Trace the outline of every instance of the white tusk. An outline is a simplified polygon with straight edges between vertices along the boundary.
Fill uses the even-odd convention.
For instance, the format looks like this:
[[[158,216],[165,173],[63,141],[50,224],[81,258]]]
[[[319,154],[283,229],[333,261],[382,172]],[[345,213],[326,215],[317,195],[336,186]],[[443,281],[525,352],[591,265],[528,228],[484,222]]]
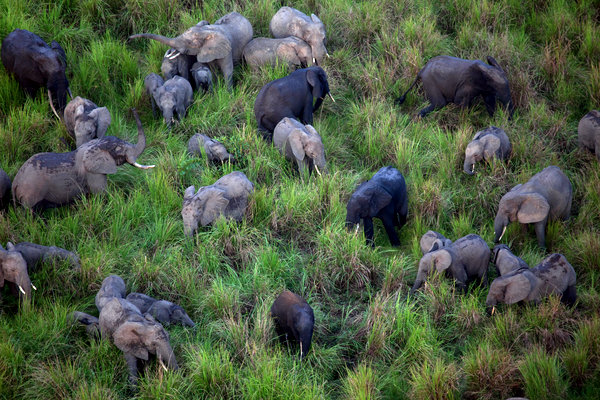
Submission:
[[[19,289],[23,295],[26,295],[26,293],[20,285],[18,285]]]
[[[320,175],[318,176],[322,176],[322,174],[321,174],[317,165],[314,165],[316,172]]]
[[[53,104],[52,98],[50,90],[48,90],[49,102],[52,110],[58,119],[60,119],[60,118]]]
[[[159,357],[158,356],[158,360],[161,367],[166,371],[168,371],[168,370],[164,364],[161,358]]]
[[[475,165],[476,164],[472,164],[471,168],[471,172],[475,172],[474,171],[475,167],[474,169]]]
[[[500,236],[499,241],[500,241],[505,233],[506,229],[506,226],[504,226],[502,233]]]
[[[171,56],[172,54],[176,52],[176,50],[174,49],[169,49],[165,52],[164,57],[168,57],[167,58]]]
[[[300,342],[300,355],[302,359],[303,353],[302,342]]]
[[[327,52],[326,54],[327,58],[330,58],[330,56]]]
[[[316,64],[316,60],[313,56],[312,61],[313,59],[313,64]]]
[[[178,57],[181,53],[177,51],[178,52],[175,52],[169,56],[167,58],[171,60],[172,60]]]
[[[31,285],[34,290],[38,290],[37,289],[35,285],[34,286],[32,282],[31,284]]]
[[[69,87],[67,89],[69,95],[72,101],[73,97],[72,93]]]
[[[143,165],[139,164],[136,162],[134,162],[133,165],[138,168],[143,169],[150,169],[155,167],[155,165]]]
[[[331,94],[331,93],[328,92],[328,94],[332,101],[335,103],[335,100]]]
[[[490,314],[494,315],[495,311],[495,305],[492,309],[492,313]]]
[[[358,231],[360,226],[357,222],[356,227],[354,233],[354,235],[358,234]]]

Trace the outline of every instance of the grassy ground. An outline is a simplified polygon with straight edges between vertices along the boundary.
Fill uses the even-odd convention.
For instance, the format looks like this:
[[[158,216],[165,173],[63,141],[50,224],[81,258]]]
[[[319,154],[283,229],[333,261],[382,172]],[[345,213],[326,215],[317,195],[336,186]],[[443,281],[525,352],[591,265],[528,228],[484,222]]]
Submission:
[[[220,81],[211,95],[197,94],[185,120],[170,132],[152,115],[148,98],[143,93],[143,76],[158,71],[166,47],[148,39],[127,43],[127,35],[147,31],[174,36],[203,18],[212,22],[229,11],[239,11],[251,21],[256,36],[268,36],[268,24],[280,1],[90,0],[44,2],[29,0],[0,0],[0,38],[19,27],[63,44],[67,57],[72,92],[109,108],[113,118],[108,133],[135,142],[135,126],[129,108],[138,108],[149,142],[139,162],[158,166],[147,172],[126,165],[110,178],[107,192],[33,218],[21,207],[0,213],[0,243],[26,241],[64,247],[81,255],[82,273],[48,267],[31,275],[37,290],[31,303],[19,306],[6,290],[0,305],[0,398],[48,399],[193,398],[502,399],[517,394],[533,399],[596,398],[600,382],[600,261],[600,166],[593,156],[577,148],[576,126],[581,116],[600,105],[600,2],[596,0],[497,1],[473,0],[293,1],[287,4],[320,17],[327,27],[329,58],[324,65],[336,103],[327,100],[313,123],[324,139],[330,175],[302,182],[291,164],[258,136],[252,109],[256,94],[264,84],[287,73],[282,68],[253,72],[243,66],[235,68],[235,89],[229,93]],[[475,232],[493,246],[493,220],[499,199],[509,189],[551,164],[560,166],[574,185],[572,219],[549,224],[547,240],[551,251],[563,253],[577,271],[579,303],[569,310],[552,298],[538,306],[502,307],[490,318],[483,312],[487,290],[476,288],[463,297],[445,279],[432,279],[416,298],[406,299],[420,256],[417,240],[430,228],[454,239]],[[197,323],[196,329],[168,328],[181,370],[164,373],[152,362],[135,393],[128,389],[126,365],[119,350],[107,342],[95,342],[65,320],[69,312],[79,310],[96,314],[93,298],[103,278],[112,273],[122,275],[130,289],[180,303]],[[500,112],[490,119],[482,103],[466,111],[451,105],[419,121],[414,117],[426,103],[420,88],[400,107],[393,100],[406,89],[428,59],[441,53],[480,60],[492,54],[508,73],[517,110],[511,122]],[[0,68],[0,165],[11,177],[34,152],[67,151],[65,127],[54,118],[43,95],[28,100],[14,81]],[[345,203],[357,184],[388,164],[404,173],[409,190],[409,219],[400,233],[401,248],[391,248],[381,224],[375,223],[376,250],[364,245],[364,237],[349,234],[344,230]],[[239,224],[222,221],[185,241],[180,213],[184,188],[209,184],[234,169],[242,170],[257,187],[246,220]],[[276,295],[286,287],[305,297],[314,309],[316,322],[312,352],[303,363],[275,341],[268,310]],[[505,128],[514,146],[509,162],[479,167],[472,178],[462,172],[464,149],[476,131],[493,124]],[[213,166],[185,154],[187,139],[196,132],[203,132],[224,142],[240,162],[237,166]],[[532,233],[510,225],[504,241],[533,267],[545,256]]]

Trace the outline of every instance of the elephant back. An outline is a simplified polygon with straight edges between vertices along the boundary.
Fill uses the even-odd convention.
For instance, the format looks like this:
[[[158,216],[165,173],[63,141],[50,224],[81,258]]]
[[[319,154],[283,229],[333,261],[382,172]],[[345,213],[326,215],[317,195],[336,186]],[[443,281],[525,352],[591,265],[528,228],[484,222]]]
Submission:
[[[99,317],[100,326],[103,337],[112,339],[113,334],[125,321],[144,321],[145,319],[138,308],[133,303],[121,298],[114,297],[105,303],[100,312]]]
[[[576,275],[572,266],[562,254],[554,253],[542,260],[540,264],[531,270],[534,275],[539,278],[542,283],[542,287],[540,289],[540,296],[544,297],[551,294],[562,294],[567,288],[567,287],[575,285],[576,279]]]
[[[572,201],[572,186],[567,176],[556,166],[549,166],[533,176],[530,180],[519,188],[520,192],[524,193],[532,191],[538,193],[544,197],[550,206],[549,218],[553,220],[564,219],[569,218]]]
[[[491,252],[486,242],[479,236],[475,234],[470,234],[456,240],[451,246],[466,268],[467,275],[472,276],[476,275],[481,276],[486,270],[489,263]]]
[[[224,190],[227,198],[232,199],[242,197],[246,197],[254,190],[254,186],[248,179],[244,173],[239,171],[235,171],[231,173],[224,176],[218,180],[212,185],[215,187]]]
[[[232,12],[218,19],[214,25],[208,25],[206,26],[214,27],[230,38],[231,42],[233,63],[241,63],[243,48],[252,40],[253,34],[253,29],[250,21],[240,14],[236,12]]]

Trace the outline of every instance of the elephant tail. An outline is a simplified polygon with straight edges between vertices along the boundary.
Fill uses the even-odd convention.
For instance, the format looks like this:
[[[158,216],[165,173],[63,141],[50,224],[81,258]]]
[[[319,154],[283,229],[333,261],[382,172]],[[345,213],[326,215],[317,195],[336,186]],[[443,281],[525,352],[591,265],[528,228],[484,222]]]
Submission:
[[[176,48],[176,40],[172,38],[167,37],[160,35],[148,33],[139,33],[141,34],[136,34],[129,36],[129,40],[139,38],[147,38],[151,39],[156,40],[173,48]]]
[[[416,84],[420,78],[417,74],[417,76],[416,79],[404,94],[396,100],[396,102],[398,105],[402,104],[405,100],[406,99],[406,95],[411,91]]]

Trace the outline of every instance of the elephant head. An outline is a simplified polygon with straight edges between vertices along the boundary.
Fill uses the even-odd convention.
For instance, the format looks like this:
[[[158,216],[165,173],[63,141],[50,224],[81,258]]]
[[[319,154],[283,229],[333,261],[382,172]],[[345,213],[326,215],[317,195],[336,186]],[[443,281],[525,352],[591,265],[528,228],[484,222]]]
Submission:
[[[499,149],[501,145],[500,139],[496,136],[492,134],[488,134],[469,142],[465,151],[464,172],[470,175],[474,175],[475,165],[476,163],[482,160],[488,161],[492,159]]]
[[[313,98],[317,99],[313,108],[313,112],[317,110],[320,106],[325,96],[329,95],[331,99],[335,102],[332,95],[331,96],[326,74],[324,70],[320,67],[310,67],[306,69],[306,76],[307,82],[310,86]]]
[[[441,234],[437,232],[430,230],[423,235],[420,240],[420,247],[423,255],[429,252],[451,245],[452,241],[446,238]]]
[[[513,304],[526,299],[537,299],[536,291],[539,285],[539,279],[529,270],[522,270],[512,272],[507,275],[496,278],[490,286],[486,301],[486,305],[489,310],[500,302],[507,304]]]
[[[4,287],[5,281],[10,282],[17,286],[22,295],[26,298],[31,298],[31,287],[35,288],[31,282],[28,273],[27,263],[21,254],[17,251],[11,243],[7,243],[7,250],[4,250],[0,245],[0,288]]]
[[[67,63],[66,54],[63,48],[56,41],[52,41],[50,47],[53,54],[52,61],[48,60],[49,62],[39,64],[41,72],[44,73],[47,78],[47,90],[50,104],[52,109],[57,117],[60,118],[54,106],[54,98],[56,101],[57,109],[62,113],[67,105],[67,93],[72,97],[69,87],[69,83],[65,73]]]
[[[199,222],[203,227],[214,222],[219,216],[223,214],[229,203],[229,199],[225,195],[225,191],[221,189],[210,186],[202,187],[196,193],[194,185],[185,189],[182,212],[182,216],[184,225],[184,235],[189,236],[194,234],[198,227]]]
[[[192,67],[190,71],[194,80],[197,89],[201,89],[208,92],[212,90],[212,73],[210,69],[207,64],[197,62],[192,65]]]
[[[288,135],[288,142],[292,152],[297,161],[300,168],[303,166],[308,166],[309,171],[314,168],[319,175],[321,175],[320,168],[326,173],[326,163],[324,146],[320,136],[314,128],[310,125],[304,125],[305,130],[295,129]]]
[[[353,227],[357,229],[361,219],[373,217],[378,214],[381,209],[389,204],[392,200],[392,196],[389,192],[379,185],[371,184],[367,181],[360,185],[352,195],[347,204],[347,208],[346,225],[349,230]]]
[[[74,134],[76,141],[76,146],[78,147],[96,138],[100,138],[104,136],[111,121],[110,113],[106,107],[98,107],[91,101],[78,96],[67,105],[64,114],[65,124],[70,133]]]
[[[304,33],[303,38],[310,46],[312,50],[312,55],[318,65],[321,65],[325,56],[329,56],[325,47],[326,37],[326,32],[325,27],[321,20],[314,14],[311,14],[311,18],[312,24],[306,24],[304,28]]]
[[[505,72],[494,58],[488,55],[487,62],[492,67],[482,67],[481,71],[490,87],[492,88],[496,98],[507,108],[510,117],[512,117],[514,110],[514,104],[512,100],[511,95],[508,78]]]
[[[184,326],[195,327],[194,323],[184,310],[183,308],[171,302],[164,300],[158,300],[151,305],[148,311],[155,319],[164,324],[176,324],[178,323]]]
[[[430,273],[435,270],[439,273],[446,272],[450,268],[451,268],[456,261],[456,255],[453,249],[445,246],[444,248],[431,251],[425,254],[421,259],[419,263],[417,275],[415,282],[411,290],[412,293],[419,289]],[[464,278],[455,276],[458,284],[461,289],[465,289],[466,275]]]
[[[503,276],[520,269],[528,269],[529,267],[522,259],[514,255],[510,250],[508,246],[504,244],[494,246],[492,253],[493,262],[499,274],[499,275]]]
[[[550,206],[548,202],[541,194],[534,192],[529,192],[521,193],[518,189],[519,185],[502,197],[499,204],[499,208],[494,222],[495,242],[498,243],[504,234],[509,223],[517,221],[523,224],[544,222],[544,226],[549,214]]]

